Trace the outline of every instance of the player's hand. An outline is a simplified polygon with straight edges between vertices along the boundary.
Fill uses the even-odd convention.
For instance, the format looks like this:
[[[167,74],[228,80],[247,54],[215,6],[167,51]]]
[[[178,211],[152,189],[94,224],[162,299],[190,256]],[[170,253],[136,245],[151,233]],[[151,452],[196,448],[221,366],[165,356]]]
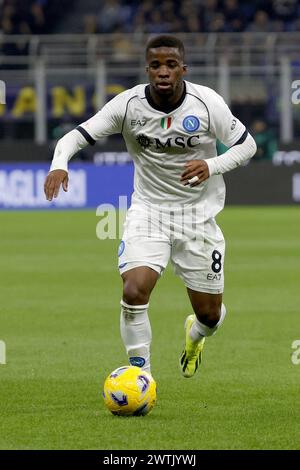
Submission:
[[[192,187],[197,186],[208,178],[209,178],[209,169],[207,164],[205,160],[191,160],[185,164],[185,169],[181,176],[181,182],[185,185],[189,185]],[[198,179],[198,180],[192,183],[188,181],[195,177],[199,178]]]
[[[52,201],[53,197],[56,198],[58,195],[61,184],[64,191],[67,192],[68,188],[68,175],[67,171],[57,169],[59,170],[54,170],[50,172],[46,178],[44,186],[44,190],[46,198],[48,201]]]

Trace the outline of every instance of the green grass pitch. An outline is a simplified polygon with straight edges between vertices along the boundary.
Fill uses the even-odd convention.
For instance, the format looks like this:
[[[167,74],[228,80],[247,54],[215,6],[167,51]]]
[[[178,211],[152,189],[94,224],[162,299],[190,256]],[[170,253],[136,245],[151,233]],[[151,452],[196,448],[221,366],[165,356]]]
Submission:
[[[224,299],[228,313],[226,320],[216,336],[206,342],[203,365],[193,379],[182,379],[178,367],[178,358],[183,346],[183,325],[185,316],[191,312],[184,286],[170,269],[162,277],[151,299],[150,312],[153,332],[152,371],[158,385],[158,401],[151,415],[139,418],[122,418],[111,415],[104,407],[101,395],[103,381],[111,370],[127,362],[119,334],[119,307],[121,283],[116,266],[118,241],[98,241],[95,233],[98,220],[94,211],[44,212],[0,212],[1,241],[0,246],[0,339],[6,342],[7,364],[0,366],[0,449],[226,449],[297,449],[300,442],[299,412],[300,408],[300,366],[292,363],[292,342],[300,337],[299,296],[300,282],[299,242],[300,224],[299,209],[295,207],[233,208],[225,209],[218,219],[227,241],[225,292]]]

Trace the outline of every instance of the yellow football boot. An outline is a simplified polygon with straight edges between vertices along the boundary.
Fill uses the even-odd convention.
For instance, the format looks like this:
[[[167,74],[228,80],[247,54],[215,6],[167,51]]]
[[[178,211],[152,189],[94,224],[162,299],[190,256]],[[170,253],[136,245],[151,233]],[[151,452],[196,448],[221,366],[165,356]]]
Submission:
[[[186,338],[185,339],[185,348],[182,353],[180,360],[180,367],[183,377],[189,378],[193,376],[201,363],[202,359],[202,351],[204,346],[205,340],[205,336],[198,342],[193,342],[189,334],[192,325],[195,320],[196,316],[193,314],[187,317],[185,323]]]

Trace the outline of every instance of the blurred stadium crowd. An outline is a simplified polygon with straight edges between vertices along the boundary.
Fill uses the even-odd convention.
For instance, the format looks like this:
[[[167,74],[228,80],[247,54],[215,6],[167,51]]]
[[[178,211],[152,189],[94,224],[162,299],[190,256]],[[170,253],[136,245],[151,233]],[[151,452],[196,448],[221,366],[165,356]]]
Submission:
[[[42,34],[54,32],[69,33],[130,33],[141,32],[146,34],[188,32],[267,32],[300,31],[300,0],[246,0],[242,2],[235,0],[139,0],[87,0],[83,2],[75,0],[0,0],[0,31],[4,34]],[[66,17],[75,17],[77,21],[65,22]]]
[[[289,54],[296,79],[299,66],[297,43],[287,33],[297,33],[300,29],[300,0],[113,0],[0,0],[0,70],[13,75],[8,75],[11,85],[8,89],[6,110],[0,104],[0,114],[3,124],[0,130],[0,139],[33,139],[34,133],[33,111],[36,97],[30,72],[37,56],[30,47],[34,42],[31,35],[42,35],[36,41],[45,41],[45,45],[35,49],[47,59],[49,73],[46,91],[47,134],[49,139],[58,138],[66,132],[65,125],[73,127],[95,111],[93,97],[94,79],[88,74],[83,81],[80,73],[74,73],[72,67],[82,70],[94,63],[100,49],[106,61],[107,84],[119,89],[133,86],[139,75],[139,47],[141,38],[152,34],[169,33],[264,33],[259,35],[243,34],[191,34],[186,48],[189,55],[194,47],[191,64],[201,69],[201,83],[218,88],[216,72],[208,69],[217,63],[216,54],[224,46],[229,66],[237,67],[230,77],[231,106],[233,110],[248,126],[256,138],[258,147],[256,159],[271,159],[277,147],[280,133],[280,116],[282,112],[278,58],[283,53],[288,57],[285,47],[295,44],[295,52]],[[51,68],[70,66],[69,73],[54,79],[51,74]],[[96,40],[91,62],[85,64],[79,60],[89,60],[90,48],[79,43],[81,37],[90,43]],[[300,124],[299,107],[293,106],[293,117],[296,137]],[[283,45],[279,55],[267,37],[280,37]],[[55,33],[72,34],[68,41],[61,42],[59,34],[57,42],[51,42],[49,38],[57,37]],[[21,74],[28,70],[27,80],[22,76],[21,81],[13,73],[19,70]],[[215,48],[210,48],[209,38],[217,38]],[[54,111],[57,107],[62,111],[58,117]],[[289,36],[285,44],[283,36]],[[109,91],[107,97],[116,93]],[[240,47],[232,53],[233,47]],[[26,55],[31,61],[26,62]]]
[[[43,34],[52,32],[56,21],[67,12],[66,8],[72,4],[72,0],[0,0],[0,33],[5,34]]]
[[[174,33],[179,32],[230,32],[253,31],[257,32],[266,31],[294,31],[300,28],[300,23],[295,20],[299,6],[298,0],[274,0],[262,1],[258,0],[238,2],[237,0],[189,0],[181,1],[175,0],[151,1],[153,0],[135,1],[105,0],[98,15],[93,14],[85,17],[85,32],[103,33],[118,32],[140,32],[152,34],[164,32]]]

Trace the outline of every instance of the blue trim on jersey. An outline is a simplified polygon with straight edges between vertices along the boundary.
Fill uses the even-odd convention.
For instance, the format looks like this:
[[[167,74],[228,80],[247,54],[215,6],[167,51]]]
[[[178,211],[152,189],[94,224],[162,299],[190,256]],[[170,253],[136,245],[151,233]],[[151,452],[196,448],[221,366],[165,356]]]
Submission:
[[[246,129],[242,135],[238,140],[238,141],[233,144],[232,147],[238,145],[242,144],[246,139],[248,135],[248,130]]]
[[[93,139],[83,127],[79,126],[77,126],[76,129],[77,130],[79,131],[90,145],[95,145],[96,141],[96,140]]]

